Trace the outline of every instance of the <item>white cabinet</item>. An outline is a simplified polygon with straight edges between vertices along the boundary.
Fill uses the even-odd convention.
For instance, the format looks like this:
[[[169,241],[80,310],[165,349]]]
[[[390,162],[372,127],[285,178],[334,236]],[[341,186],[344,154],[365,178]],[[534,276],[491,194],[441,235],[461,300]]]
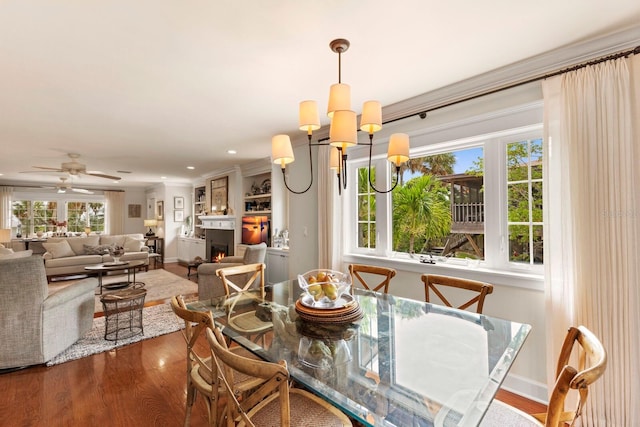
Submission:
[[[193,260],[198,257],[205,259],[206,255],[206,249],[205,240],[201,239],[198,239],[182,237],[178,239],[178,258],[179,262],[187,263]]]
[[[267,248],[266,257],[265,261],[266,265],[266,278],[267,284],[272,284],[281,282],[289,279],[288,255],[288,251],[272,248]]]

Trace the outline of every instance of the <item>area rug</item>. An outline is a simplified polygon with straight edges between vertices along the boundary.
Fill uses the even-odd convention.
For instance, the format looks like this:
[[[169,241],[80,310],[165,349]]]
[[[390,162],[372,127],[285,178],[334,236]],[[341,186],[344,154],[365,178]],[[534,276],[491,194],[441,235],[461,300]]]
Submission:
[[[160,304],[143,309],[143,334],[139,334],[135,336],[117,341],[118,342],[104,340],[105,326],[105,317],[99,317],[94,319],[92,329],[86,333],[83,337],[65,351],[46,363],[47,366],[51,366],[118,348],[130,344],[162,335],[177,331],[184,328],[184,321],[180,320],[173,312],[169,304]]]
[[[144,303],[160,301],[166,301],[175,295],[184,295],[197,294],[198,288],[197,284],[191,281],[162,269],[158,269],[145,272],[136,273],[136,282],[142,282],[147,292]],[[77,281],[77,279],[73,280],[57,281],[49,284],[49,295]],[[126,275],[115,275],[103,277],[103,284],[107,284],[117,282],[121,282]],[[100,313],[104,311],[100,300],[100,295],[96,295],[95,300],[95,313]],[[105,294],[112,291],[104,290]]]

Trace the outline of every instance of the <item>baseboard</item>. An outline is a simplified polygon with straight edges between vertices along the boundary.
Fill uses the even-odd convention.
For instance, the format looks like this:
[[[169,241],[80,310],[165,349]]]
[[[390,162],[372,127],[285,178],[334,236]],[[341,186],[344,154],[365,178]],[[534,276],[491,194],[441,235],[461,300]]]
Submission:
[[[540,403],[544,404],[548,404],[548,393],[546,384],[540,383],[518,375],[509,374],[500,388]]]

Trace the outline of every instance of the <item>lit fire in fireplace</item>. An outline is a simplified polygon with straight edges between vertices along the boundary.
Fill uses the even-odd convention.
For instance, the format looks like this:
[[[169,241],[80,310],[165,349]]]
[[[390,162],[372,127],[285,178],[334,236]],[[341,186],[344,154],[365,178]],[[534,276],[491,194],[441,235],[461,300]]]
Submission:
[[[212,262],[216,262],[216,263],[221,261],[225,256],[225,254],[221,252],[220,252],[213,257]]]

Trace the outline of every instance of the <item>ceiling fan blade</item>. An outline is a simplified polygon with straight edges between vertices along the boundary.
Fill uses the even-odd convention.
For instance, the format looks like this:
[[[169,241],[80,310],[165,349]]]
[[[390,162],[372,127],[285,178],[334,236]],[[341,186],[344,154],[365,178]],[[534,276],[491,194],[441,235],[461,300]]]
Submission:
[[[18,173],[41,173],[54,172],[58,173],[63,172],[62,170],[53,168],[49,169],[47,168],[46,170],[28,171],[21,171]]]
[[[61,172],[63,172],[63,170],[59,168],[46,167],[40,166],[33,166],[33,168],[47,170]]]
[[[86,194],[95,194],[91,191],[86,189],[76,188],[72,188],[70,189],[74,192]]]
[[[113,180],[121,180],[121,177],[113,176],[100,173],[92,172],[83,172],[83,174],[98,177],[100,177]]]

